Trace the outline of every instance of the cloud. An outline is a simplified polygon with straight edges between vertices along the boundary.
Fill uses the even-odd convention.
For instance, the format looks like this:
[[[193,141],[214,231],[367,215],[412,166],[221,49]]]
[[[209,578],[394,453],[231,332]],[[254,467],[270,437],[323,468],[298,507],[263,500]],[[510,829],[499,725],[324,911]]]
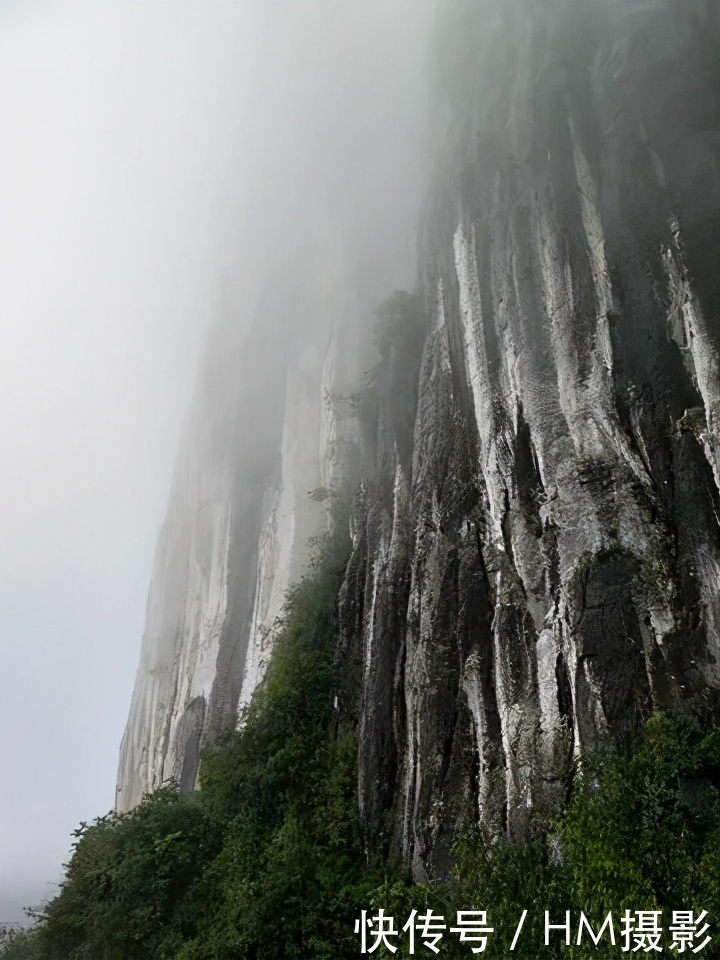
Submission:
[[[75,825],[107,811],[112,802],[117,756],[137,662],[155,539],[163,517],[182,418],[193,388],[207,325],[228,302],[238,325],[251,322],[259,291],[277,265],[307,255],[318,277],[333,243],[358,262],[381,241],[388,247],[378,284],[407,282],[413,271],[414,225],[426,177],[425,45],[432,6],[422,2],[222,2],[30,2],[0,4],[0,499],[0,734],[4,771],[0,805],[0,920],[19,919],[21,905],[51,895]]]

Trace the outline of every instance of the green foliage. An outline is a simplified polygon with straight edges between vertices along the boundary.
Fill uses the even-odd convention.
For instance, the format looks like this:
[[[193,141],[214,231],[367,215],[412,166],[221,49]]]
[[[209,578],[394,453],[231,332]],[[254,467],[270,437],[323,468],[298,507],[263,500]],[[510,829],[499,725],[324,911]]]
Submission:
[[[334,707],[333,659],[336,643],[336,600],[347,553],[345,542],[327,539],[310,572],[289,595],[282,631],[270,667],[246,714],[242,730],[229,735],[203,758],[200,792],[183,796],[172,785],[148,797],[130,814],[107,816],[78,828],[62,891],[38,916],[36,929],[10,938],[0,949],[2,960],[334,960],[359,954],[353,923],[363,909],[383,908],[401,928],[413,909],[445,917],[451,927],[457,910],[486,910],[494,930],[484,954],[489,960],[507,957],[513,933],[523,910],[529,911],[517,950],[538,960],[598,960],[618,954],[606,939],[565,946],[559,933],[547,948],[544,944],[544,910],[558,923],[570,909],[575,930],[582,910],[596,929],[611,910],[617,927],[625,909],[706,909],[712,919],[720,915],[720,732],[688,709],[682,717],[652,716],[646,727],[644,744],[631,759],[613,754],[584,757],[575,770],[572,795],[563,813],[530,843],[516,844],[487,837],[478,826],[462,836],[455,847],[455,868],[447,880],[418,883],[383,864],[370,852],[356,806],[356,742]],[[447,931],[441,951],[446,958],[467,957],[467,946]],[[407,937],[402,936],[395,958],[409,957]],[[375,955],[391,956],[383,947]]]
[[[311,573],[290,595],[286,623],[266,678],[250,705],[242,732],[229,737],[205,759],[201,778],[203,803],[219,821],[228,823],[221,852],[202,880],[196,922],[199,934],[177,952],[178,960],[249,957],[266,960],[312,957],[329,959],[353,953],[353,917],[380,874],[366,863],[361,827],[355,806],[356,766],[354,735],[340,724],[333,706],[332,662],[336,632],[335,603],[343,566],[326,551]]]
[[[453,925],[456,910],[484,909],[494,930],[484,954],[489,960],[507,957],[513,933],[523,910],[529,911],[517,950],[538,960],[598,960],[618,954],[606,939],[565,946],[560,935],[544,947],[544,910],[558,923],[570,909],[575,930],[582,910],[596,929],[611,910],[617,927],[625,909],[706,909],[712,919],[720,915],[720,733],[690,709],[672,718],[655,714],[646,725],[644,745],[630,758],[612,754],[584,757],[575,770],[572,795],[563,813],[530,843],[516,844],[487,837],[479,826],[465,833],[455,846],[455,868],[447,880],[417,884],[370,853],[356,806],[356,742],[334,707],[333,657],[336,644],[336,600],[347,553],[345,542],[327,539],[310,572],[289,595],[282,632],[271,665],[246,714],[242,731],[230,734],[203,758],[200,792],[183,796],[172,786],[159,790],[126,815],[111,814],[78,828],[62,891],[39,915],[35,930],[11,938],[0,950],[1,960],[337,960],[359,954],[354,922],[361,910],[383,908],[401,927],[413,909],[421,913],[430,909]],[[443,957],[467,957],[467,945],[448,932],[442,942]],[[395,958],[409,957],[407,937],[402,936]],[[391,956],[383,947],[375,955]]]
[[[40,912],[36,938],[41,960],[209,960],[310,958],[329,959],[356,954],[352,921],[384,876],[368,859],[356,806],[356,751],[354,734],[342,725],[333,704],[333,658],[336,634],[336,600],[347,552],[346,543],[328,538],[309,574],[289,594],[283,628],[270,667],[247,712],[242,731],[229,735],[203,758],[201,789],[196,795],[179,794],[173,785],[145,798],[135,810],[122,816],[112,813],[78,829],[61,893]]]
[[[644,744],[631,759],[612,754],[585,757],[578,763],[571,798],[564,812],[530,844],[492,841],[477,827],[464,834],[455,846],[455,867],[449,879],[420,884],[373,861],[356,808],[356,744],[333,708],[332,658],[335,642],[335,600],[343,562],[328,546],[312,573],[292,592],[276,657],[246,716],[243,731],[229,736],[204,759],[201,792],[188,796],[168,787],[149,797],[128,815],[111,814],[79,827],[62,891],[45,909],[35,930],[12,937],[0,949],[2,960],[331,960],[358,955],[354,923],[361,910],[383,907],[401,926],[414,908],[454,920],[456,910],[484,909],[495,931],[484,954],[490,960],[507,957],[512,936],[523,910],[529,911],[517,950],[541,960],[605,958],[617,954],[605,936],[597,946],[588,939],[566,946],[559,935],[544,947],[544,910],[558,923],[570,909],[575,930],[582,910],[596,929],[611,910],[619,933],[619,917],[627,910],[705,909],[712,918],[720,916],[720,732],[693,717],[654,715],[647,724]],[[447,932],[442,944],[443,957],[467,957],[467,946]],[[407,938],[401,937],[395,958],[409,957]]]
[[[172,785],[146,797],[136,809],[125,815],[109,814],[91,825],[83,824],[76,831],[72,858],[66,866],[66,877],[59,894],[40,915],[39,937],[44,949],[42,956],[72,960],[140,960],[173,955],[165,947],[168,937],[181,929],[178,908],[215,848],[214,832],[207,813],[196,797],[179,794]]]
[[[414,424],[418,384],[418,372],[427,331],[427,322],[422,295],[396,289],[375,311],[376,321],[372,330],[372,343],[375,355],[364,375],[362,383],[352,394],[344,395],[327,391],[324,400],[339,418],[351,417],[359,423],[367,450],[373,450],[377,441],[378,419],[382,408],[385,412],[400,449],[401,459],[408,459]],[[320,486],[309,493],[312,498],[320,503],[336,494]]]
[[[648,721],[644,746],[630,759],[611,754],[584,758],[576,771],[572,798],[563,813],[531,844],[493,843],[477,828],[463,836],[455,848],[456,867],[451,878],[443,884],[405,885],[397,883],[376,890],[375,903],[404,918],[413,909],[432,909],[450,919],[461,909],[485,909],[496,932],[483,955],[489,959],[507,957],[515,928],[524,910],[529,912],[516,950],[540,960],[603,958],[618,955],[606,935],[597,946],[586,937],[579,946],[576,941],[578,919],[582,910],[596,930],[611,910],[618,935],[623,911],[662,910],[667,921],[674,909],[706,910],[711,918],[720,917],[720,730],[708,731],[692,716],[672,718],[657,714]],[[564,921],[566,909],[572,912],[573,943],[567,947],[560,935],[544,946],[544,910],[549,910],[553,922]],[[444,956],[467,956],[449,935],[442,944]]]
[[[618,954],[605,942],[544,946],[544,910],[558,922],[570,909],[575,923],[582,910],[596,928],[610,910],[617,921],[625,909],[706,909],[712,918],[720,917],[720,733],[690,710],[671,718],[656,714],[647,724],[644,743],[632,758],[612,754],[583,757],[576,767],[571,798],[562,814],[527,844],[505,843],[475,827],[462,835],[455,846],[455,867],[447,880],[419,883],[386,865],[370,847],[356,806],[357,768],[355,734],[334,706],[337,599],[349,546],[339,534],[317,544],[317,558],[305,578],[290,592],[272,662],[246,713],[241,731],[228,734],[203,757],[198,794],[180,794],[173,784],[155,793],[126,815],[111,814],[78,828],[60,894],[37,912],[33,931],[8,934],[0,944],[0,960],[339,960],[360,952],[353,925],[361,910],[383,908],[401,926],[413,910],[432,912],[453,922],[457,910],[486,910],[494,931],[483,957],[507,958],[514,929],[524,910],[529,912],[517,952],[541,960],[600,958]],[[427,327],[419,296],[397,292],[381,306],[374,338],[380,357],[354,409],[382,404],[401,456],[410,449],[418,366]],[[346,493],[320,487],[309,494],[320,503],[331,499],[336,531],[347,530]],[[600,558],[625,555],[612,543],[605,552],[581,558],[576,575],[585,575]],[[441,951],[446,958],[468,957],[468,947],[448,932]],[[408,957],[407,938],[401,938],[395,958]],[[652,568],[658,583],[666,571]]]
[[[680,432],[687,432],[693,435],[696,439],[701,440],[703,434],[707,429],[707,425],[705,411],[703,407],[693,407],[685,410],[677,425]]]
[[[0,957],[4,960],[41,960],[42,955],[37,931],[25,929],[13,926],[0,926]]]

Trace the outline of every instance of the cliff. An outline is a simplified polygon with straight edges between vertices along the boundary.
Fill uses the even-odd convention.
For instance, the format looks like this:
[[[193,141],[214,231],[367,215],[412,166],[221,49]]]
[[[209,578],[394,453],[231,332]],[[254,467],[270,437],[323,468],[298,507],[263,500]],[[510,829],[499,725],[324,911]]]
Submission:
[[[323,385],[333,380],[338,362],[332,310],[316,291],[292,288],[260,297],[256,325],[243,335],[236,317],[226,318],[211,331],[203,371],[186,424],[167,515],[157,548],[138,673],[126,732],[121,746],[116,805],[122,811],[134,807],[144,795],[172,779],[185,791],[195,788],[201,751],[219,732],[235,727],[265,670],[272,649],[275,627],[288,587],[299,578],[307,561],[309,541],[327,522],[323,505],[309,496],[333,469],[333,450],[327,446],[333,422],[323,401]]]
[[[718,275],[720,188],[717,43],[720,8],[714,1],[514,0],[450,5],[438,35],[438,72],[452,117],[437,129],[441,146],[421,232],[421,296],[392,303],[382,357],[358,407],[352,443],[338,446],[338,420],[328,395],[346,390],[347,375],[338,378],[338,337],[352,341],[368,311],[331,306],[304,326],[289,350],[259,328],[219,365],[211,344],[206,380],[191,416],[152,585],[141,665],[120,763],[118,807],[126,810],[170,776],[192,790],[200,751],[223,728],[232,727],[262,676],[285,589],[301,573],[309,538],[328,522],[323,499],[307,492],[333,489],[352,448],[363,462],[352,522],[352,552],[338,600],[337,707],[357,727],[358,797],[365,820],[421,878],[445,873],[456,831],[478,819],[494,835],[524,838],[566,797],[574,756],[611,745],[630,752],[650,712],[720,687],[720,340]]]
[[[418,878],[444,872],[456,829],[478,818],[493,833],[521,839],[566,797],[573,756],[610,746],[630,751],[649,713],[710,689],[717,698],[720,676],[720,562],[718,518],[720,455],[718,155],[717,5],[694,3],[469,4],[448,27],[448,49],[466,51],[448,66],[456,107],[426,213],[423,237],[428,333],[418,374],[411,460],[403,461],[391,416],[377,418],[377,496],[367,490],[356,511],[353,553],[341,597],[343,691],[358,724],[360,804],[369,821],[386,830]],[[412,360],[398,343],[382,392],[386,409],[408,390],[397,374]]]
[[[121,813],[135,807],[145,795],[174,780],[184,792],[196,788],[201,753],[219,734],[238,726],[271,657],[287,591],[305,571],[312,542],[332,524],[330,507],[353,462],[355,426],[344,413],[342,399],[356,380],[364,352],[358,348],[359,316],[377,294],[372,283],[365,293],[355,270],[346,267],[338,239],[329,230],[303,253],[302,266],[283,264],[281,283],[271,279],[264,285],[250,316],[226,305],[224,316],[211,328],[197,388],[186,419],[166,517],[157,546],[140,659],[127,727],[121,744],[115,806]]]

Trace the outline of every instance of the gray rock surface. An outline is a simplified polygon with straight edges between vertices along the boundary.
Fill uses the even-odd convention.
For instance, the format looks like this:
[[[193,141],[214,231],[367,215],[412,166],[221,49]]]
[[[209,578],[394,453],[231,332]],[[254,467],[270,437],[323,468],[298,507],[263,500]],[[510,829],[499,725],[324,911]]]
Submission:
[[[720,684],[720,270],[720,82],[717,59],[720,7],[716,0],[479,0],[448,5],[438,33],[438,75],[452,107],[448,123],[437,121],[441,149],[421,231],[421,275],[427,325],[423,338],[393,345],[377,376],[371,422],[357,423],[350,441],[330,397],[337,381],[335,338],[356,336],[358,311],[334,306],[323,336],[310,335],[282,368],[280,383],[252,381],[264,347],[243,366],[212,376],[191,420],[152,587],[140,672],[121,758],[118,805],[125,810],[169,775],[192,787],[199,749],[218,729],[235,724],[272,651],[272,628],[285,588],[301,569],[308,534],[328,521],[322,502],[298,505],[302,489],[334,489],[359,443],[365,460],[352,519],[352,550],[339,600],[338,708],[358,724],[360,808],[378,837],[422,879],[446,871],[456,831],[479,819],[493,836],[526,837],[566,796],[574,757],[596,748],[632,749],[650,712],[701,694],[717,701]],[[276,390],[275,428],[253,437],[253,405]],[[310,441],[297,444],[301,421]]]
[[[402,462],[389,408],[405,387],[395,372],[412,361],[396,346],[376,425],[376,477],[365,482],[356,510],[353,552],[340,600],[342,703],[358,721],[359,797],[363,813],[421,878],[444,872],[455,831],[478,818],[492,834],[525,837],[566,795],[573,756],[607,746],[630,750],[651,710],[709,690],[717,700],[720,676],[719,424],[720,149],[717,64],[718,4],[695,2],[517,2],[457,6],[446,27],[447,82],[455,107],[425,217],[423,240],[428,331],[417,381],[411,464]]]
[[[300,578],[307,565],[313,540],[331,523],[330,505],[351,464],[355,427],[342,401],[358,373],[357,337],[361,307],[357,278],[343,274],[343,262],[323,251],[312,251],[323,273],[309,265],[304,280],[270,285],[258,303],[256,321],[250,332],[242,333],[244,317],[229,315],[212,329],[198,388],[186,422],[165,523],[159,536],[137,677],[119,761],[115,806],[122,812],[132,808],[147,794],[173,779],[186,791],[195,789],[202,750],[222,732],[242,723],[243,713],[271,658],[287,589]]]
[[[327,520],[324,508],[307,494],[321,483],[321,445],[325,443],[326,419],[322,395],[323,369],[328,365],[332,312],[323,311],[315,300],[303,320],[298,292],[272,299],[261,307],[263,325],[254,334],[240,337],[229,321],[215,328],[208,346],[204,372],[188,419],[167,516],[158,544],[137,678],[129,718],[120,753],[116,805],[119,810],[131,809],[145,795],[173,778],[183,790],[195,789],[201,751],[221,731],[234,728],[268,664],[286,591],[304,570],[311,538],[320,532]],[[287,345],[287,311],[307,336],[307,342]]]

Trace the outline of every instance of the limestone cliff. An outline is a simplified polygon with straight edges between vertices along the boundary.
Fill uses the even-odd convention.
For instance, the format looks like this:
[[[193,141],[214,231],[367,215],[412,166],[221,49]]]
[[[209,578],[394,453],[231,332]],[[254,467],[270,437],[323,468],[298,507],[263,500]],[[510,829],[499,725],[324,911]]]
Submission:
[[[157,549],[139,668],[127,727],[121,748],[116,803],[118,810],[129,810],[146,794],[172,778],[185,790],[194,789],[201,751],[220,731],[234,727],[263,674],[272,650],[275,627],[288,587],[302,575],[311,538],[321,532],[327,521],[326,508],[309,494],[321,486],[333,464],[332,419],[323,395],[343,368],[334,328],[338,307],[329,293],[288,290],[265,298],[259,309],[256,329],[241,336],[238,318],[227,319],[213,329],[200,382],[187,422],[167,516]]]
[[[465,4],[446,26],[447,78],[455,110],[425,216],[423,241],[428,331],[413,397],[401,375],[415,361],[399,342],[392,350],[375,430],[376,475],[363,486],[356,513],[353,551],[340,600],[342,704],[358,720],[359,795],[362,811],[421,877],[443,872],[455,830],[479,818],[492,833],[521,837],[565,798],[574,755],[608,745],[629,750],[651,710],[720,686],[719,409],[719,269],[718,4],[674,2],[519,2]],[[399,454],[404,438],[390,412],[403,399],[417,401],[409,461]]]
[[[172,779],[184,790],[195,789],[201,751],[221,732],[242,723],[242,715],[270,659],[287,590],[304,572],[313,539],[329,527],[332,497],[349,469],[353,425],[339,415],[334,397],[348,392],[358,372],[357,337],[360,310],[369,309],[353,271],[346,269],[332,236],[305,255],[306,276],[288,267],[280,283],[270,282],[259,299],[253,318],[231,310],[211,330],[198,386],[185,426],[166,519],[159,538],[147,608],[146,625],[128,723],[121,747],[116,794],[117,810],[130,810],[148,793]]]
[[[369,825],[422,877],[444,872],[456,830],[479,819],[492,834],[523,837],[566,796],[574,756],[606,745],[631,750],[651,709],[720,690],[720,272],[720,138],[717,51],[720,5],[714,0],[479,0],[448,5],[438,27],[438,77],[452,108],[448,124],[438,122],[439,157],[421,228],[421,301],[426,322],[392,338],[372,381],[373,402],[362,408],[348,449],[339,443],[336,407],[326,401],[338,383],[336,337],[357,337],[362,310],[331,309],[333,320],[291,349],[276,382],[263,375],[263,337],[238,362],[211,374],[191,420],[151,594],[141,667],[121,759],[119,805],[125,809],[170,775],[192,787],[200,746],[235,718],[263,673],[285,588],[301,572],[308,536],[328,522],[324,506],[306,491],[332,489],[359,444],[362,467],[352,522],[352,550],[339,600],[337,709],[358,725],[358,800]],[[275,426],[259,440],[251,433],[258,392],[276,397]]]

